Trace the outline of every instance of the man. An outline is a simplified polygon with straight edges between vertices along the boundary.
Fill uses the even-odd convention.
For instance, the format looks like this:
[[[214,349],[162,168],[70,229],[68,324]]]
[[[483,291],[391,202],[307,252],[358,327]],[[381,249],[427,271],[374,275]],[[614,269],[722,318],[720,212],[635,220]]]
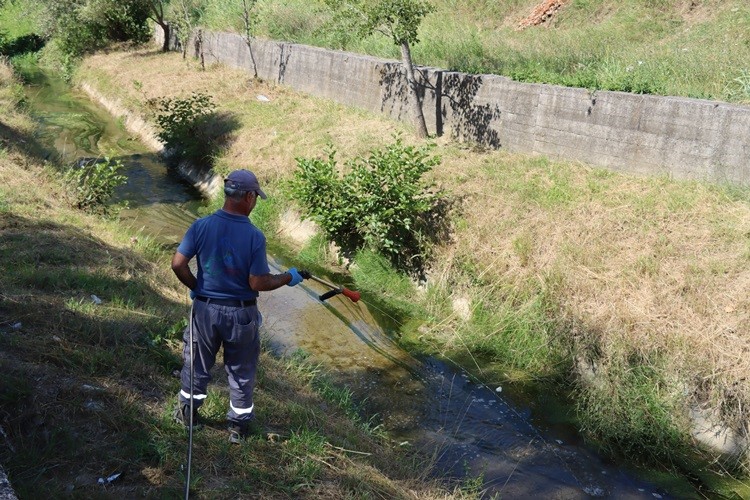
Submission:
[[[267,199],[255,175],[248,170],[235,170],[224,181],[225,202],[222,209],[209,216],[197,220],[188,229],[172,260],[171,266],[178,279],[189,288],[194,299],[191,322],[195,363],[193,386],[193,422],[197,420],[197,410],[207,396],[207,386],[210,379],[209,371],[213,365],[220,346],[224,346],[224,362],[230,389],[230,406],[227,416],[231,443],[238,443],[247,435],[249,423],[253,420],[253,392],[260,349],[259,329],[261,316],[256,306],[258,292],[273,290],[285,285],[294,286],[304,279],[294,267],[284,274],[271,275],[266,256],[266,239],[262,232],[251,223],[248,216],[256,205],[258,196]],[[184,332],[184,362],[181,374],[181,389],[175,419],[188,427],[190,422],[190,324]],[[188,263],[195,256],[197,263],[197,277],[193,275]]]

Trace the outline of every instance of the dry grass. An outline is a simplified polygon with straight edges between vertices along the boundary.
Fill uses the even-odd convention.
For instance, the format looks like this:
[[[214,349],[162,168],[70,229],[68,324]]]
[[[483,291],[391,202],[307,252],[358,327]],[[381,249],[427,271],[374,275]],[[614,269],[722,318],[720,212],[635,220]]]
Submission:
[[[493,279],[521,283],[536,281],[544,287],[543,277],[553,274],[559,279],[554,292],[562,310],[588,331],[598,332],[599,342],[623,341],[641,351],[673,352],[681,369],[712,370],[700,376],[717,377],[725,382],[741,373],[750,374],[750,360],[742,355],[750,339],[750,300],[747,291],[750,280],[750,207],[746,201],[734,201],[721,189],[706,185],[608,174],[580,165],[548,163],[499,153],[454,162],[447,154],[442,173],[446,181],[459,165],[464,180],[456,194],[464,197],[465,230],[456,235],[455,254],[474,257]]]
[[[194,61],[184,61],[178,56],[145,50],[133,52],[117,52],[95,55],[85,60],[83,70],[88,81],[98,76],[99,90],[118,97],[125,103],[142,107],[144,99],[158,99],[163,97],[184,96],[196,90],[210,94],[218,105],[218,110],[232,113],[242,125],[233,135],[228,149],[218,163],[225,168],[249,168],[268,182],[287,177],[296,168],[295,157],[321,155],[326,145],[331,142],[344,158],[364,153],[371,144],[382,143],[404,127],[388,120],[357,112],[321,99],[308,98],[302,99],[294,92],[286,88],[253,80],[247,73],[220,65],[213,66],[203,73]],[[135,90],[134,81],[142,82],[143,92]],[[262,102],[257,99],[261,95],[268,97],[271,102]]]

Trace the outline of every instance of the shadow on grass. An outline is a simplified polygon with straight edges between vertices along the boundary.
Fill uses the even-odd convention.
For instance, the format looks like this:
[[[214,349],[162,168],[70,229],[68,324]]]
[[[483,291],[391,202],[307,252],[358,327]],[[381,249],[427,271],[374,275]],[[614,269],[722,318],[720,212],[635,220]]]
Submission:
[[[19,130],[3,122],[2,116],[0,119],[0,146],[10,151],[24,154],[40,160],[43,162],[48,161],[54,161],[59,155],[57,151],[50,147],[46,147],[41,143],[31,134]]]
[[[118,492],[126,496],[153,488],[152,480],[142,474],[145,469],[178,460],[179,453],[155,438],[165,432],[159,422],[159,415],[143,410],[173,398],[177,382],[167,375],[181,363],[163,339],[177,336],[175,325],[182,314],[181,307],[164,299],[149,283],[150,264],[132,252],[109,245],[77,228],[53,223],[43,223],[4,212],[0,216],[0,258],[5,266],[0,304],[0,423],[6,434],[0,457],[20,497],[56,497],[72,489],[101,495],[96,479],[120,472],[130,478],[122,483],[131,489]],[[91,295],[101,298],[104,304],[95,305]]]

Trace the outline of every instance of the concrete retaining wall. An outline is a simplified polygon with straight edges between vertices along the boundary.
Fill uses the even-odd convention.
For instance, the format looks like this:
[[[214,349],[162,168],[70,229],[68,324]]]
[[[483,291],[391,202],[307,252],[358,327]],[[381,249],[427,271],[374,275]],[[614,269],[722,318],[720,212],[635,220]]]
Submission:
[[[750,107],[697,99],[650,96],[604,91],[592,93],[586,90],[548,85],[519,83],[496,75],[471,75],[431,68],[419,68],[424,110],[429,132],[439,135],[449,134],[456,139],[517,152],[538,153],[639,174],[670,174],[675,177],[750,185]],[[412,120],[402,66],[399,62],[350,53],[282,42],[254,40],[252,46],[258,76],[304,92],[406,121]],[[202,56],[207,64],[218,62],[254,72],[247,44],[240,35],[203,31],[200,44],[193,37],[190,47],[195,56]]]

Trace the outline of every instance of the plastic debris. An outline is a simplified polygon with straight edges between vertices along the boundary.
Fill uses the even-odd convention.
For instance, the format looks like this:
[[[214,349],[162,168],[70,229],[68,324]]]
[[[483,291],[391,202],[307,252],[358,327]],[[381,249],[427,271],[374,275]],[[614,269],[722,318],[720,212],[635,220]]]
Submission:
[[[92,301],[97,305],[101,305],[102,304],[102,300],[95,295],[92,294],[91,297]]]
[[[14,330],[20,330],[22,327],[22,323],[20,322],[18,322],[11,325],[11,329]]]
[[[258,95],[257,98],[258,101],[265,102],[270,102],[270,100],[267,96],[263,95]]]
[[[117,473],[105,478],[99,478],[98,480],[98,484],[102,485],[106,485],[111,483],[117,479],[121,476],[121,473]]]
[[[103,403],[96,401],[91,400],[87,400],[84,404],[84,407],[89,410],[92,411],[96,412],[104,410],[104,406]]]
[[[502,391],[502,387],[498,386],[495,391],[498,393],[501,393]]]

